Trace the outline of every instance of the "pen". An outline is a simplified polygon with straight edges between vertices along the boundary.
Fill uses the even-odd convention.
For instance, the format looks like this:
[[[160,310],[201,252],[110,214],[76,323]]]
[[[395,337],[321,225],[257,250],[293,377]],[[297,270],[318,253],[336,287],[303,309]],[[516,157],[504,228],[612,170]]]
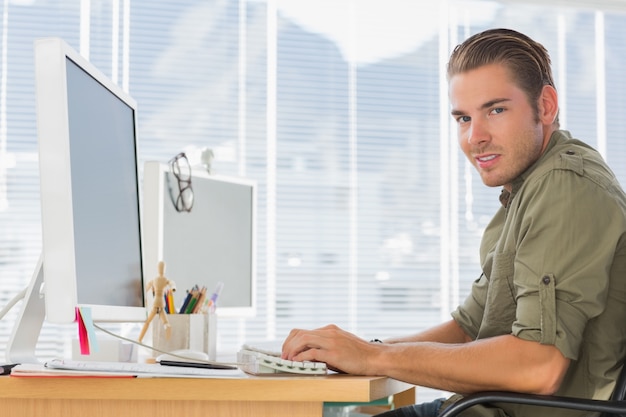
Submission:
[[[193,313],[195,306],[199,299],[200,295],[200,291],[196,286],[192,291],[192,297],[186,307],[185,314],[189,314]]]
[[[197,303],[194,306],[192,313],[199,313],[200,309],[204,302],[206,297],[206,287],[202,287]]]
[[[170,314],[174,314],[176,313],[175,309],[174,300],[173,290],[168,290],[167,296],[168,308]]]
[[[192,292],[188,290],[187,293],[186,297],[179,311],[179,314],[184,314],[186,311],[186,309],[192,297]]]
[[[210,313],[214,313],[216,309],[216,302],[223,288],[223,282],[219,281],[221,282],[218,282],[215,290],[208,302],[208,306],[209,310]]]
[[[173,301],[173,296],[172,291],[168,290],[167,290],[164,295],[165,309],[166,313],[169,314],[174,314],[175,312]]]

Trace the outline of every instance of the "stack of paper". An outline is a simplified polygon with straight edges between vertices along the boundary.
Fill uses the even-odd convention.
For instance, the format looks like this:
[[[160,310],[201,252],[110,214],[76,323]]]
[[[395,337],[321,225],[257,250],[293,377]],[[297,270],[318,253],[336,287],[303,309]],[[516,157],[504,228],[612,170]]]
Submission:
[[[159,364],[110,362],[79,361],[56,359],[43,364],[24,364],[18,365],[12,369],[11,376],[27,377],[32,376],[81,376],[104,377],[165,377],[188,378],[243,378],[247,375],[239,369],[213,369],[197,367],[163,366]]]

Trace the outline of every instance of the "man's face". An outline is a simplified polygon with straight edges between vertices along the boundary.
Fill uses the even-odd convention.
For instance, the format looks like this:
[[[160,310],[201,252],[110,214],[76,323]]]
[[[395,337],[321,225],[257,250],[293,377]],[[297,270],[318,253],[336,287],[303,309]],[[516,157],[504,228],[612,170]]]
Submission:
[[[512,81],[507,69],[503,65],[493,64],[455,75],[450,79],[449,90],[451,105],[451,113],[458,126],[458,137],[461,148],[471,163],[475,166],[486,186],[503,186],[510,191],[512,181],[522,173],[540,157],[549,139],[549,134],[544,134],[543,126],[537,119],[537,113],[530,104],[526,94]]]

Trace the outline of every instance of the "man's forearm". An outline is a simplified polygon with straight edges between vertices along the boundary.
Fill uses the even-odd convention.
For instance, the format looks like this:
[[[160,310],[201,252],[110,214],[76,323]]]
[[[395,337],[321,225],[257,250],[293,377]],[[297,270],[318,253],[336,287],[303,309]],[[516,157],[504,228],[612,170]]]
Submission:
[[[554,346],[523,340],[510,335],[466,343],[434,342],[415,342],[395,343],[380,347],[376,356],[372,361],[374,368],[373,373],[382,374],[418,385],[427,386],[452,392],[465,393],[489,390],[501,390],[545,394],[553,393],[559,386],[569,363]]]

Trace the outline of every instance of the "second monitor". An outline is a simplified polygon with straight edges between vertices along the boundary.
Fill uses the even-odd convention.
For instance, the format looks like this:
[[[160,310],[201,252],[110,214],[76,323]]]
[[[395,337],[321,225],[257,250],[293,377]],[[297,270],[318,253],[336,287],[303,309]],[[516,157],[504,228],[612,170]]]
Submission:
[[[176,283],[177,290],[175,297],[177,309],[182,304],[186,290],[196,285],[206,287],[209,295],[213,292],[219,282],[223,282],[224,286],[217,303],[218,316],[249,317],[255,315],[256,299],[256,184],[252,181],[239,178],[211,175],[200,168],[192,170],[191,185],[193,192],[193,205],[190,211],[176,209],[176,200],[179,192],[177,180],[167,164],[150,161],[145,164],[144,170],[143,205],[144,259],[147,281],[157,276],[157,265],[162,259],[165,263],[165,276]]]

